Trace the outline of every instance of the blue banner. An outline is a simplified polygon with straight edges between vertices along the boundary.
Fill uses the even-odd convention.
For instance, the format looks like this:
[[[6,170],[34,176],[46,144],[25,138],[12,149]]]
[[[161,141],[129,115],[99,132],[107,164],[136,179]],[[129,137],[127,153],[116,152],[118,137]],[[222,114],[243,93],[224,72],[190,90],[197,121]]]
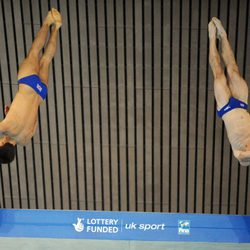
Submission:
[[[167,241],[190,242],[217,242],[240,243],[250,243],[250,216],[239,216],[196,214],[152,213],[130,212],[108,212],[86,211],[29,210],[12,210],[0,209],[0,237],[19,237],[52,238],[89,239],[133,240],[152,241]]]

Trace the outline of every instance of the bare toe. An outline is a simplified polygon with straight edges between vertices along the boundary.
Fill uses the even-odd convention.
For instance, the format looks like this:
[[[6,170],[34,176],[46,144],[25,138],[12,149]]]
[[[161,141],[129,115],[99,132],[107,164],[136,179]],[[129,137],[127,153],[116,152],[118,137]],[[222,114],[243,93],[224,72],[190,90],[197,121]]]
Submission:
[[[209,38],[215,38],[216,36],[216,29],[215,25],[213,21],[210,21],[208,25]]]

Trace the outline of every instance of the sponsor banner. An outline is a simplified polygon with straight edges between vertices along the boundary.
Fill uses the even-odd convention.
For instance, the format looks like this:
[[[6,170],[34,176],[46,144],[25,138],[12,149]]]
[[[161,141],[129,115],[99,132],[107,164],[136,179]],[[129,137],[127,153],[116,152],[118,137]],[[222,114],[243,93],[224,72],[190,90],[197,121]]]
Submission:
[[[130,240],[152,241],[217,242],[246,243],[250,243],[250,216],[240,216],[193,214],[152,213],[130,212],[108,212],[86,211],[29,210],[16,210],[0,209],[0,237],[24,237],[47,238],[95,239]]]

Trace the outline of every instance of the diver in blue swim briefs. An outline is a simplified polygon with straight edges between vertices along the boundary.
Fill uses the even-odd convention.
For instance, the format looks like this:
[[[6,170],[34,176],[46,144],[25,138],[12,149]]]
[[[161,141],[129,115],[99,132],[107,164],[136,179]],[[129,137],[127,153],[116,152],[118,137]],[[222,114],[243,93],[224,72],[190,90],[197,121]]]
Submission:
[[[220,20],[214,17],[211,21],[208,26],[209,31],[210,49],[209,59],[211,68],[214,76],[214,90],[217,107],[218,116],[224,121],[228,136],[234,155],[239,161],[242,166],[250,166],[250,116],[247,110],[248,108],[248,87],[246,81],[241,76],[232,50],[225,31]],[[226,67],[227,73],[227,78],[225,74],[220,62],[220,57],[216,45],[216,38],[218,38],[220,42],[222,51],[221,55]]]
[[[19,67],[18,78],[19,87],[14,99],[10,106],[5,108],[5,119],[0,122],[0,164],[9,163],[14,160],[15,154],[15,148],[16,144],[25,145],[33,136],[36,130],[38,110],[40,103],[46,98],[47,92],[49,69],[50,64],[55,54],[56,50],[57,37],[58,31],[62,24],[61,14],[56,9],[52,9],[47,15],[33,43],[28,55]],[[50,26],[52,26],[50,37],[46,45],[45,50],[42,56],[39,55],[46,42]]]

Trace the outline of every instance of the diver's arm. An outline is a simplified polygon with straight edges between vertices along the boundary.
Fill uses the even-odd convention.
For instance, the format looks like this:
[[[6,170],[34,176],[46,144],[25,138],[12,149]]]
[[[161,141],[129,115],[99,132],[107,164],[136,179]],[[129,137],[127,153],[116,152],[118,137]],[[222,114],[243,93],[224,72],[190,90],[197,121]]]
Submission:
[[[239,161],[242,166],[249,166],[250,164],[249,165],[250,159],[250,151],[236,151],[234,154],[235,156]]]

